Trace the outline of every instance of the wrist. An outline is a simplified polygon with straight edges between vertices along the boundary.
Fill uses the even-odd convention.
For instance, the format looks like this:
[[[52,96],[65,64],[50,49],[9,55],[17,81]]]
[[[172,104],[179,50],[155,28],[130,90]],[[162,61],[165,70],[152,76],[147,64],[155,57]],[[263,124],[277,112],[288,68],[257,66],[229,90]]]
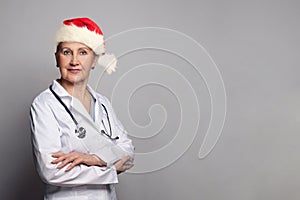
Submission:
[[[108,166],[107,165],[107,163],[105,162],[96,155],[94,154],[91,155],[97,160],[97,165],[101,166],[102,167]]]

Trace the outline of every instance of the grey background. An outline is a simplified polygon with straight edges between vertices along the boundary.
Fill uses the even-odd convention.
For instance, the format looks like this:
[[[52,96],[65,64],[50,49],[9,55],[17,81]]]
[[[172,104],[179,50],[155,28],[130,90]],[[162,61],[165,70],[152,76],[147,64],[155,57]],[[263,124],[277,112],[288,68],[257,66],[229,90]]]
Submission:
[[[150,26],[166,27],[186,33],[204,46],[217,64],[224,80],[227,96],[227,113],[226,122],[220,140],[210,155],[201,161],[197,157],[209,116],[209,100],[203,82],[199,80],[199,90],[197,94],[201,99],[200,106],[202,110],[203,120],[200,125],[199,132],[192,145],[181,158],[168,167],[151,173],[122,175],[118,187],[118,195],[121,200],[180,199],[230,200],[235,199],[251,200],[256,199],[300,199],[300,182],[299,133],[300,123],[299,46],[300,42],[299,11],[300,6],[298,1],[216,1],[53,1],[23,1],[5,0],[1,2],[0,18],[1,34],[0,43],[1,67],[0,80],[1,95],[0,110],[1,135],[0,146],[1,150],[0,193],[1,199],[42,199],[43,187],[34,170],[31,149],[28,114],[31,102],[36,95],[47,87],[58,75],[54,60],[52,42],[55,31],[63,19],[75,16],[88,16],[96,20],[104,30],[105,35],[109,36],[131,28]],[[163,145],[172,137],[172,125],[178,123],[178,112],[171,106],[177,104],[169,94],[171,101],[162,102],[171,113],[168,117],[169,123],[162,134],[152,140],[144,140],[134,139],[138,152],[145,152]],[[133,96],[137,102],[146,102],[147,108],[153,101],[145,101],[158,94],[161,100],[165,99],[163,90],[151,86],[145,91]],[[144,51],[135,53],[134,58],[142,63],[150,60],[162,56],[167,60],[170,55],[152,51]],[[141,124],[147,124],[147,118],[138,118],[147,112],[142,108],[136,109],[132,106],[133,117]],[[111,87],[107,76],[98,90],[109,96]],[[119,74],[113,75],[111,80],[115,81],[122,71],[121,65]],[[130,62],[123,59],[123,65],[129,67]]]

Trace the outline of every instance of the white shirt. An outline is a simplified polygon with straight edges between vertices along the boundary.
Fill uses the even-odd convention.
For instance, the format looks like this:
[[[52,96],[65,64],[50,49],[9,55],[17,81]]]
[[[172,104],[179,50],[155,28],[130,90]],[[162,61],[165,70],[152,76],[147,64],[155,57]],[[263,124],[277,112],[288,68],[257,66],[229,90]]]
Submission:
[[[49,200],[102,200],[116,200],[114,184],[118,183],[117,173],[113,164],[108,167],[78,165],[68,172],[65,171],[68,165],[61,169],[57,169],[58,164],[50,164],[54,159],[51,155],[57,152],[62,152],[67,153],[74,151],[84,153],[93,153],[98,154],[94,152],[90,152],[89,145],[85,143],[75,135],[76,126],[71,117],[49,89],[47,89],[35,98],[31,106],[31,110],[30,115],[33,147],[37,170],[41,178],[46,184],[46,191],[44,199]],[[112,130],[112,137],[118,136],[120,139],[113,141],[116,145],[133,158],[134,154],[134,148],[131,141],[127,136],[127,132],[117,118],[109,101],[107,98],[97,93],[88,86],[88,89],[95,100],[95,127],[99,128],[103,128],[101,124],[102,118],[107,124],[106,114],[101,105],[102,104],[107,108]],[[52,88],[66,105],[73,114],[76,120],[84,119],[88,117],[93,120],[87,112],[74,114],[75,109],[74,102],[77,99],[69,95],[66,91],[57,81],[53,81]]]

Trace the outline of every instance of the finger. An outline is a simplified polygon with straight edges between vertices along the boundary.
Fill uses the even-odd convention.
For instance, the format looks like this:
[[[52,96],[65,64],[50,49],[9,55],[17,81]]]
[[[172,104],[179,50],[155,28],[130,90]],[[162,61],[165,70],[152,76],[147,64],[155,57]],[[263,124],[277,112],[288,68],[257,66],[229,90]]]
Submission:
[[[74,168],[76,165],[72,163],[73,164],[68,165],[70,166],[65,170],[67,172]]]
[[[132,164],[127,164],[122,166],[124,172],[125,171],[130,169],[135,165]]]
[[[69,171],[75,167],[76,166],[81,164],[82,162],[83,164],[83,159],[82,158],[78,158],[74,160],[73,161],[68,167],[65,171]]]
[[[122,167],[130,158],[130,156],[126,156],[116,162],[115,165],[117,169]]]
[[[78,154],[79,153],[75,152],[73,152],[65,153],[60,152],[52,154],[52,157],[59,158],[57,157],[67,156],[65,157],[74,156]]]
[[[120,163],[122,164],[120,165],[124,165],[127,161],[129,161],[131,157],[130,156],[126,156],[122,158]]]
[[[52,161],[51,160],[51,164],[56,164],[64,160],[62,159],[64,158],[58,158],[56,159]]]
[[[66,155],[67,154],[65,154],[61,152],[57,152],[59,153],[55,153],[51,155],[53,158],[58,158],[56,159],[51,162],[52,164],[56,164],[64,160]]]
[[[72,163],[76,158],[77,157],[72,157],[68,156],[70,157],[65,158],[61,164],[56,167],[59,169],[60,169],[64,167],[69,163]]]
[[[123,166],[127,167],[126,168],[126,170],[130,169],[135,166],[133,165],[135,164],[128,164]]]
[[[60,169],[67,165],[69,163],[73,161],[70,161],[64,160],[62,163],[57,166],[57,169]]]
[[[66,155],[63,155],[59,157],[51,162],[52,164],[56,164],[66,159]]]
[[[133,164],[126,164],[124,165],[118,170],[117,171],[118,174],[120,174],[128,170],[134,166]]]
[[[55,158],[61,157],[61,156],[65,155],[65,154],[61,152],[58,152],[51,155],[51,156]]]
[[[70,164],[65,171],[67,172],[74,168],[77,164],[73,162],[73,163]]]

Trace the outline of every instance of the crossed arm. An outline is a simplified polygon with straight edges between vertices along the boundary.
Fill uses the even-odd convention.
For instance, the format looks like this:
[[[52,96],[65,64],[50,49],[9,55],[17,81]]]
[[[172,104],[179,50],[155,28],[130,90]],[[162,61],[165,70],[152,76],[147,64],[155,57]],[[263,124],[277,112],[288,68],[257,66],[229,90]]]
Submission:
[[[59,164],[57,167],[59,170],[67,165],[69,165],[66,169],[65,171],[69,171],[75,167],[75,166],[83,164],[83,165],[92,166],[97,166],[104,167],[107,165],[106,164],[102,159],[97,156],[93,154],[86,154],[77,152],[73,152],[67,153],[58,152],[51,155],[55,159],[50,163],[55,164]],[[126,164],[126,162],[130,160],[130,156],[125,156],[120,160],[115,163],[114,164],[118,174],[119,174],[133,167],[133,164]]]
[[[67,131],[68,127],[60,127],[54,113],[59,113],[61,111],[55,105],[56,101],[49,101],[48,95],[44,96],[40,97],[32,104],[30,115],[32,136],[32,141],[34,152],[34,157],[36,161],[37,170],[43,181],[49,184],[60,186],[71,186],[85,184],[109,184],[118,182],[117,173],[121,173],[131,168],[133,165],[126,164],[130,157],[125,157],[114,163],[113,167],[106,167],[106,163],[98,156],[94,154],[80,153],[77,151],[61,153],[64,148],[61,138],[62,131]],[[133,151],[133,147],[130,140],[127,138],[126,133],[121,130],[117,144],[123,149],[131,155]],[[69,171],[66,174],[65,171]],[[52,115],[48,113],[53,113]]]

